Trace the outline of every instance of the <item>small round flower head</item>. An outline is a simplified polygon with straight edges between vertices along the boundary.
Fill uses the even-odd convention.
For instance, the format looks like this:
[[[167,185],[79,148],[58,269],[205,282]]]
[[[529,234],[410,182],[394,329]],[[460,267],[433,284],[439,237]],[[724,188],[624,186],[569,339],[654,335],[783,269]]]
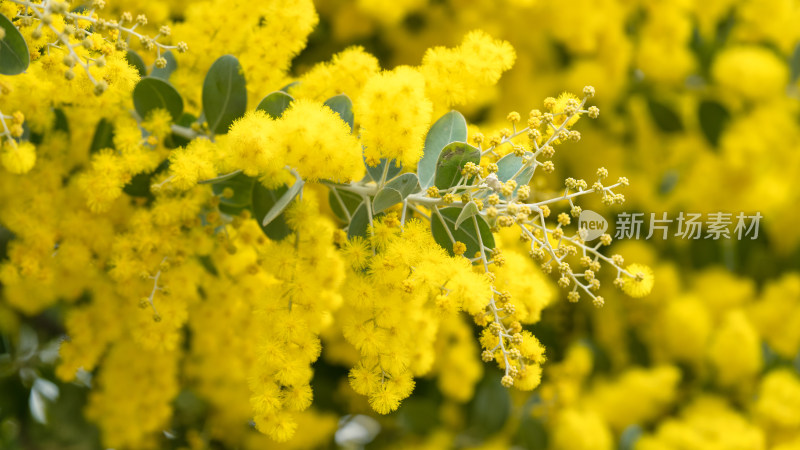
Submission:
[[[513,378],[509,375],[502,376],[501,383],[504,387],[509,388],[513,386],[514,382]]]
[[[456,255],[462,255],[466,252],[466,248],[467,249],[465,244],[459,241],[456,241],[453,245],[453,253]]]
[[[628,295],[635,298],[640,298],[645,296],[651,292],[654,284],[654,274],[651,268],[645,265],[639,264],[632,264],[626,267],[626,271],[634,276],[633,278],[625,280],[622,290]]]
[[[601,296],[596,296],[593,300],[593,304],[594,306],[599,308],[603,306],[604,304],[604,298]]]
[[[590,98],[591,98],[595,96],[595,88],[592,86],[585,86],[583,89],[583,93],[585,97]]]
[[[509,121],[512,123],[517,124],[520,120],[520,115],[517,111],[513,111],[508,114],[507,119]]]

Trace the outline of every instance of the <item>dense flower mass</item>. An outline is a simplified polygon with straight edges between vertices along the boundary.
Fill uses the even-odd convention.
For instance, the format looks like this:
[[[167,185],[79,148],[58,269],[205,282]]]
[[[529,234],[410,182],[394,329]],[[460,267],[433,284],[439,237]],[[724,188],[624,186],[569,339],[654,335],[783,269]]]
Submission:
[[[800,131],[797,125],[800,56],[799,7],[791,2],[589,2],[406,0],[311,1],[0,0],[0,448],[181,448],[547,448],[567,450],[788,449],[800,447],[800,233],[797,222]]]

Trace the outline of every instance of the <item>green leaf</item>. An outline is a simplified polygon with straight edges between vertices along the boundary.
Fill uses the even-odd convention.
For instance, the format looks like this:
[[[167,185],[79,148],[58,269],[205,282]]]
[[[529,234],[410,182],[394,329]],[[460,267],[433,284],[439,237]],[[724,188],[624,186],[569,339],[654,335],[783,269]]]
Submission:
[[[665,104],[652,99],[648,99],[648,107],[653,120],[661,131],[669,133],[683,131],[683,124],[678,114],[671,108]]]
[[[418,164],[418,168],[417,172],[422,190],[426,189],[434,184],[434,177],[437,167],[437,162],[442,151],[447,145],[457,141],[466,142],[467,138],[467,124],[465,119],[462,114],[457,111],[450,111],[435,122],[431,127],[427,134],[424,147],[424,153]]]
[[[513,191],[512,197],[517,194],[518,191],[521,186],[528,185],[534,173],[534,166],[526,166],[517,176],[513,178],[517,183],[517,188]]]
[[[27,44],[20,32],[5,15],[0,14],[0,28],[3,28],[5,32],[5,37],[0,40],[0,74],[5,75],[16,75],[26,70],[30,61],[30,56]]]
[[[280,89],[278,90],[287,93],[289,93],[289,90],[293,87],[300,84],[300,82],[298,81],[294,81],[289,83]]]
[[[708,142],[716,148],[719,144],[720,138],[725,127],[731,119],[731,114],[723,105],[717,102],[708,100],[705,100],[700,103],[698,110],[698,116],[701,129]]]
[[[329,202],[332,210],[337,217],[346,223],[348,220],[348,216],[340,203],[336,196],[338,193],[341,202],[351,218],[363,201],[361,196],[352,192],[333,188],[330,188],[329,193]]]
[[[153,110],[157,108],[162,108],[167,110],[175,121],[179,120],[183,111],[183,101],[180,95],[172,85],[165,81],[160,79],[149,77],[145,77],[138,82],[133,91],[133,96],[134,106],[137,112],[142,119],[147,119],[148,114]]]
[[[518,436],[520,447],[528,449],[543,449],[547,448],[548,437],[546,428],[541,420],[531,415],[531,411],[523,412],[520,422]]]
[[[797,81],[800,76],[800,42],[795,47],[789,62],[790,70],[790,83],[793,84]]]
[[[475,224],[472,220],[467,221],[461,224],[457,230],[455,224],[461,212],[461,208],[457,207],[448,207],[439,210],[445,223],[434,213],[431,218],[431,230],[435,241],[446,250],[453,257],[453,245],[446,231],[449,230],[455,240],[464,243],[467,248],[465,255],[471,258],[478,253],[480,249]],[[476,215],[476,219],[481,238],[485,247],[490,248],[494,248],[495,244],[494,239],[489,226],[482,216]]]
[[[454,142],[445,146],[439,155],[436,165],[435,180],[434,185],[440,189],[446,189],[456,185],[461,177],[461,171],[467,162],[472,162],[477,165],[480,161],[480,150],[463,142]]]
[[[389,187],[385,187],[378,192],[375,196],[372,204],[374,213],[377,214],[389,208],[394,205],[403,201],[403,197],[401,193],[395,189]]]
[[[167,81],[172,73],[177,69],[177,62],[174,56],[171,51],[168,51],[164,53],[163,52],[162,57],[164,57],[167,62],[166,66],[163,68],[159,68],[154,66],[150,74],[151,77],[158,78]]]
[[[114,136],[114,129],[112,124],[105,118],[101,118],[97,125],[90,147],[90,155],[106,148],[114,148],[113,138]]]
[[[474,201],[470,201],[462,208],[454,224],[456,231],[462,223],[466,220],[479,213],[477,205]]]
[[[290,234],[291,230],[286,223],[285,216],[281,214],[274,218],[268,225],[264,226],[263,221],[267,214],[275,208],[281,198],[285,195],[289,188],[285,186],[275,189],[268,189],[259,182],[255,182],[254,185],[252,201],[254,218],[259,222],[264,233],[272,240],[281,240]]]
[[[203,110],[210,129],[214,134],[226,134],[233,121],[244,115],[246,111],[247,99],[246,83],[242,72],[241,65],[233,55],[225,55],[216,60],[212,65],[207,74],[203,85],[202,98]]]
[[[139,76],[143,78],[147,76],[146,66],[143,60],[139,54],[132,50],[128,50],[126,53],[125,58],[129,65],[137,70]]]
[[[347,231],[348,240],[356,236],[366,237],[369,224],[369,215],[365,203],[362,203],[356,210],[348,227],[348,233]]]
[[[267,213],[264,217],[261,223],[263,228],[267,226],[284,211],[291,201],[302,191],[304,184],[303,180],[297,180],[290,188],[279,197],[272,208]]]
[[[324,102],[324,105],[328,107],[339,115],[342,120],[350,126],[351,132],[354,125],[354,115],[352,110],[353,104],[350,98],[344,94],[340,94],[330,98]]]
[[[629,426],[624,430],[620,436],[619,445],[619,450],[632,450],[636,447],[636,443],[639,439],[643,433],[642,428],[638,425],[634,424]]]
[[[369,166],[365,163],[368,175],[377,183],[380,182],[384,169],[388,161],[384,158],[380,158],[380,164],[374,167]],[[389,162],[390,163],[387,173],[387,180],[394,178],[401,170],[401,168],[394,159]]]
[[[264,97],[256,108],[258,110],[264,111],[274,119],[280,118],[285,110],[288,108],[293,100],[293,97],[286,93],[281,91],[275,91]]]
[[[472,405],[470,419],[470,428],[477,432],[480,436],[489,436],[501,430],[510,416],[512,405],[509,390],[501,385],[499,373],[490,373],[477,385]]]
[[[53,128],[58,131],[62,131],[69,135],[70,133],[69,123],[67,118],[63,110],[59,108],[55,108],[53,112],[54,112],[55,118]]]
[[[253,191],[256,179],[245,175],[239,172],[237,175],[223,182],[212,185],[212,189],[215,194],[220,195],[220,203],[219,208],[221,212],[231,215],[238,215],[242,211],[252,207]],[[231,198],[227,198],[221,195],[225,188],[231,188],[234,194]]]
[[[419,185],[417,175],[413,173],[405,173],[393,179],[386,183],[385,187],[395,189],[401,194],[403,199],[404,199],[411,194],[419,191]]]
[[[522,157],[514,155],[513,153],[509,153],[499,160],[497,163],[498,168],[497,177],[501,182],[509,181],[517,172],[522,167],[523,163]]]

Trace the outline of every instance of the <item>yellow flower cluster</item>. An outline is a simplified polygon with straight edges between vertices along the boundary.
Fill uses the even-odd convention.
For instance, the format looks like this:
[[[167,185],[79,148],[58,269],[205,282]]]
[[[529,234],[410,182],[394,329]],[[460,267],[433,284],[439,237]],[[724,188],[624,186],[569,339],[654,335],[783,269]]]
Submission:
[[[453,315],[462,309],[473,314],[482,310],[491,294],[490,284],[484,276],[473,271],[468,260],[450,257],[432,239],[429,231],[418,221],[407,222],[401,232],[385,220],[376,222],[372,243],[357,239],[346,242],[343,254],[353,269],[348,274],[344,290],[350,293],[345,300],[345,306],[336,318],[341,321],[343,335],[359,352],[360,358],[350,373],[350,384],[356,392],[369,397],[370,404],[377,413],[386,414],[397,409],[403,399],[409,396],[414,387],[414,376],[424,376],[432,370],[436,354],[435,344],[442,314]],[[371,255],[370,245],[380,249],[375,255]]]

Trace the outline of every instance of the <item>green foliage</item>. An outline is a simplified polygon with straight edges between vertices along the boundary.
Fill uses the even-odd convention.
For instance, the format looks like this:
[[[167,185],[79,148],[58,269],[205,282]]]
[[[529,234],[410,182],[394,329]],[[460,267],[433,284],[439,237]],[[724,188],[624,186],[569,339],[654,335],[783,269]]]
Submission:
[[[386,187],[378,191],[373,200],[373,212],[377,213],[381,212],[402,201],[403,198],[400,192],[392,188]]]
[[[480,150],[463,142],[453,142],[444,147],[438,157],[436,168],[434,185],[441,190],[455,186],[462,177],[461,171],[469,161],[477,165],[480,163]]]
[[[495,244],[494,239],[488,224],[480,215],[474,216],[475,220],[470,220],[463,223],[456,229],[455,225],[461,212],[462,208],[458,207],[447,207],[439,210],[441,217],[435,213],[431,220],[431,230],[435,241],[453,256],[453,243],[450,238],[452,234],[454,241],[459,241],[465,244],[467,249],[465,255],[471,257],[478,253],[480,249],[478,238],[478,229],[480,232],[480,237],[485,248],[494,248]],[[475,222],[479,225],[476,231]]]
[[[274,119],[278,119],[290,105],[293,100],[293,97],[286,93],[281,91],[275,91],[264,97],[256,108],[258,110],[264,111]]]
[[[724,130],[731,118],[730,112],[721,104],[715,101],[705,100],[700,103],[698,110],[698,116],[700,127],[704,135],[710,144],[717,147],[721,136]]]
[[[324,105],[329,107],[333,111],[337,113],[342,119],[346,123],[350,126],[351,132],[354,126],[354,115],[352,109],[353,104],[350,98],[346,94],[341,94],[330,98],[324,102]]]
[[[16,75],[26,70],[30,62],[30,57],[28,47],[26,42],[21,34],[9,19],[0,13],[0,28],[3,28],[5,32],[5,37],[0,40],[0,74],[5,75]]]
[[[678,114],[668,105],[651,98],[647,102],[649,111],[654,122],[661,131],[669,133],[675,132],[679,132],[683,130],[683,124]]]
[[[224,181],[213,184],[212,188],[214,193],[220,196],[220,203],[219,208],[221,212],[231,215],[239,215],[243,210],[252,208],[253,190],[256,183],[255,179],[247,176],[242,173],[239,173],[234,176]],[[233,194],[230,198],[222,195],[225,188],[229,188],[233,190]]]
[[[498,432],[503,428],[511,413],[512,406],[509,391],[500,384],[500,374],[489,372],[477,386],[475,396],[472,401],[470,419],[470,428],[478,437],[486,437]]]
[[[369,176],[372,180],[376,182],[380,182],[384,171],[387,164],[389,164],[389,168],[385,170],[387,170],[387,175],[386,179],[391,179],[398,174],[401,170],[401,168],[394,159],[390,161],[382,157],[378,166],[372,167],[365,163],[366,168]]]
[[[365,237],[370,223],[369,218],[369,213],[367,209],[366,203],[361,203],[352,216],[352,218],[347,228],[347,236],[349,240],[356,236]]]
[[[500,181],[505,182],[511,179],[521,168],[523,164],[522,158],[511,153],[501,158],[497,163],[498,169],[496,176]]]
[[[167,62],[166,66],[162,68],[154,67],[149,75],[152,77],[162,79],[167,81],[172,73],[177,69],[177,62],[174,56],[170,50],[162,54],[162,56]]]
[[[431,127],[426,137],[423,155],[418,164],[417,171],[422,189],[426,189],[434,184],[434,178],[440,154],[447,145],[457,141],[466,142],[467,138],[467,126],[466,121],[462,114],[457,111],[450,111],[435,122]]]
[[[239,61],[233,55],[225,55],[216,60],[212,65],[205,78],[202,93],[202,100],[203,110],[210,130],[216,134],[226,134],[232,122],[246,113],[247,98],[246,84]]]
[[[132,50],[128,50],[126,53],[125,58],[129,65],[130,65],[136,69],[140,77],[144,77],[147,76],[147,70],[145,64],[143,60],[139,54]]]
[[[161,108],[167,110],[175,121],[179,120],[182,114],[184,105],[181,96],[171,84],[161,79],[149,77],[145,77],[138,82],[133,91],[133,100],[136,111],[142,119],[146,119],[149,113],[156,108]]]
[[[474,201],[470,201],[462,208],[455,222],[455,229],[457,230],[462,223],[466,220],[479,213],[479,210],[476,203]]]
[[[114,134],[113,126],[109,121],[102,117],[97,124],[90,147],[90,153],[94,153],[102,149],[109,148],[114,148],[113,140]]]
[[[352,217],[355,212],[364,200],[359,195],[352,192],[347,191],[330,187],[329,192],[329,203],[334,214],[340,219],[346,223],[348,222],[348,216]]]
[[[267,217],[271,212],[279,208],[279,203],[284,200],[289,192],[289,188],[284,186],[277,189],[268,189],[259,182],[255,182],[252,195],[252,204],[254,217],[261,225],[263,231],[271,240],[280,240],[289,235],[291,231],[286,223],[285,218],[282,214],[278,214],[267,222]],[[287,204],[295,197],[293,195],[286,203]]]
[[[283,194],[275,200],[272,206],[266,213],[261,220],[262,227],[266,227],[284,211],[291,201],[295,199],[301,192],[304,185],[303,180],[299,180],[283,192]],[[261,215],[257,213],[256,217],[257,219],[261,217]],[[255,185],[261,185],[257,181]]]

